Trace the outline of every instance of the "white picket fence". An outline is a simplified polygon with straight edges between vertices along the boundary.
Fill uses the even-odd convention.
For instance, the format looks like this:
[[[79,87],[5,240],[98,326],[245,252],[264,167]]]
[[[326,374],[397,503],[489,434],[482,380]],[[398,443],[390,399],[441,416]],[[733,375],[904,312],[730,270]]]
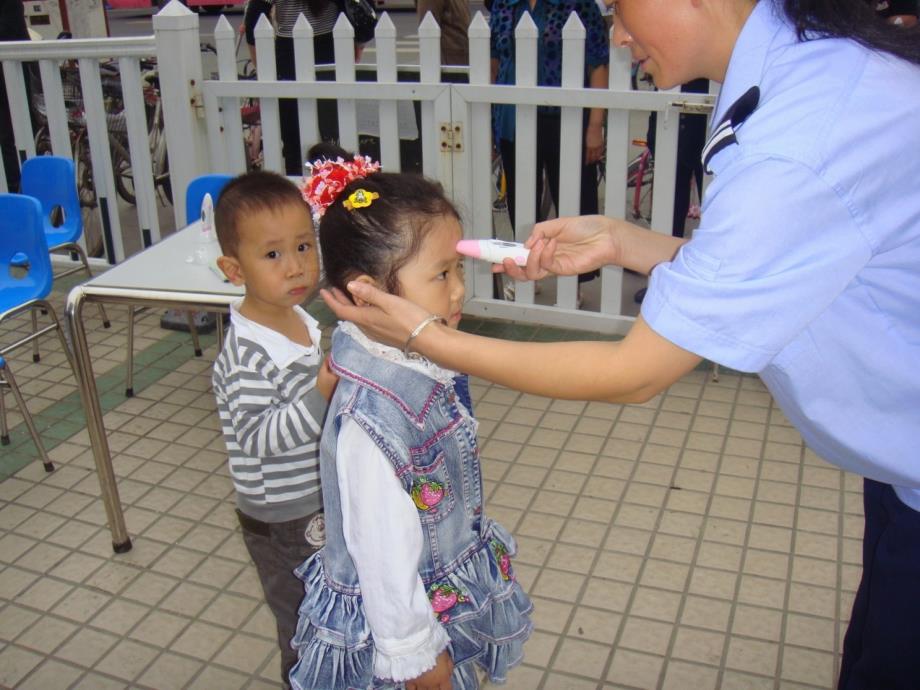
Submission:
[[[469,84],[441,82],[440,29],[430,16],[419,26],[419,66],[396,65],[396,28],[385,13],[377,25],[375,81],[357,81],[353,41],[353,29],[342,15],[334,30],[336,81],[317,81],[313,58],[312,29],[302,16],[294,31],[297,81],[275,80],[273,30],[264,16],[255,30],[258,80],[238,80],[235,31],[223,17],[214,32],[218,70],[217,79],[204,79],[197,16],[175,0],[153,17],[154,36],[138,38],[0,43],[17,148],[22,158],[36,154],[20,63],[38,61],[54,154],[72,155],[59,69],[64,60],[78,60],[92,165],[109,264],[122,261],[126,256],[116,200],[99,66],[100,59],[118,59],[133,171],[151,171],[139,60],[153,57],[157,59],[174,205],[174,224],[181,228],[186,217],[182,192],[193,177],[206,172],[241,172],[245,170],[240,99],[259,98],[265,168],[283,171],[277,98],[298,98],[303,146],[318,140],[316,98],[336,98],[341,146],[358,150],[358,102],[370,103],[379,113],[381,162],[385,170],[400,170],[399,104],[419,102],[423,173],[439,180],[462,211],[467,237],[486,238],[494,234],[491,125],[490,110],[492,103],[516,104],[517,239],[525,240],[535,219],[535,151],[525,143],[535,141],[537,106],[561,106],[562,142],[581,142],[582,108],[608,109],[604,214],[626,218],[626,170],[630,152],[629,119],[630,111],[659,111],[651,226],[670,232],[679,112],[685,108],[712,106],[709,95],[631,90],[629,51],[611,49],[609,90],[583,88],[585,30],[574,13],[564,27],[562,87],[536,87],[537,29],[527,14],[516,29],[516,86],[490,85],[488,23],[478,12],[470,26]],[[624,333],[633,319],[621,313],[623,278],[620,268],[602,270],[600,312],[576,309],[576,278],[557,278],[555,305],[535,304],[532,284],[518,285],[514,301],[494,300],[490,266],[477,262],[468,268],[467,313],[611,333]],[[135,173],[137,225],[144,245],[160,240],[153,176]],[[563,146],[559,214],[574,215],[578,213],[580,155],[577,146]],[[396,73],[417,69],[418,81],[398,81]],[[6,191],[6,181],[0,165],[0,191]]]

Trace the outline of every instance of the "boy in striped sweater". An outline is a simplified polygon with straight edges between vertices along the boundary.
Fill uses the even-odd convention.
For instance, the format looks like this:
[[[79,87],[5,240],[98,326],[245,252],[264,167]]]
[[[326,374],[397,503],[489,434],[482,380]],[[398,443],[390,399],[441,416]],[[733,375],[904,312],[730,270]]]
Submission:
[[[237,513],[246,547],[255,563],[267,602],[276,617],[284,687],[288,687],[288,671],[298,659],[290,644],[304,587],[292,571],[324,544],[324,527],[318,459],[319,438],[328,401],[338,380],[323,360],[318,323],[299,306],[315,291],[319,277],[318,249],[309,209],[296,185],[278,174],[258,171],[237,176],[223,190],[215,208],[215,223],[222,254],[217,263],[231,283],[246,287],[246,296],[231,305],[230,326],[221,352],[215,363],[212,380],[237,499]]]

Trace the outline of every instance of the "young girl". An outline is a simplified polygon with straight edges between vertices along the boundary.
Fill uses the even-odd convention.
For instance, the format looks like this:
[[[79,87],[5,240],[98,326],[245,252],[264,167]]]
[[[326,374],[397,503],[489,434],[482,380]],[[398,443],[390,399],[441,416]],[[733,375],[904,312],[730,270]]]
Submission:
[[[411,353],[412,336],[401,350],[371,341],[355,325],[345,322],[332,334],[331,367],[340,378],[328,412],[321,443],[321,472],[326,514],[326,545],[296,571],[306,590],[293,643],[301,656],[289,679],[297,690],[395,689],[418,690],[465,690],[479,687],[477,664],[496,682],[504,681],[508,669],[521,660],[523,644],[531,632],[531,602],[515,579],[510,562],[516,547],[510,534],[484,515],[478,448],[466,378]],[[359,280],[400,295],[425,308],[435,320],[457,328],[465,295],[462,261],[455,248],[462,235],[458,213],[437,184],[415,175],[378,173],[365,159],[356,159],[316,162],[305,195],[321,218],[320,242],[327,281],[342,290],[350,280]]]

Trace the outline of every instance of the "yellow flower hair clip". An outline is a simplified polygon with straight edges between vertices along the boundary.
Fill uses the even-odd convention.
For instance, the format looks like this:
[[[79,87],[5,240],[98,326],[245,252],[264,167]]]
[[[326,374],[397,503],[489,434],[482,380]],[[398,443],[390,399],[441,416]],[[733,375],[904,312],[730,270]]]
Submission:
[[[357,208],[363,208],[368,207],[372,204],[373,200],[380,198],[380,193],[372,192],[359,188],[348,196],[343,205],[347,210],[352,211]]]

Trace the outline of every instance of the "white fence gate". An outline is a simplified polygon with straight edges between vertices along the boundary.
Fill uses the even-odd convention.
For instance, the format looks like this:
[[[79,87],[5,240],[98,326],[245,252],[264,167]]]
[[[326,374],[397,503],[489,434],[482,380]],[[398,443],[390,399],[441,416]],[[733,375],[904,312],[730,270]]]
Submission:
[[[101,59],[117,57],[133,171],[152,171],[141,75],[140,60],[157,57],[176,228],[185,224],[184,190],[191,179],[205,172],[241,172],[246,169],[240,101],[247,98],[260,99],[264,168],[283,171],[277,98],[297,98],[303,148],[318,140],[316,98],[336,98],[341,146],[358,151],[359,103],[371,104],[377,110],[381,162],[385,170],[400,170],[399,107],[419,102],[422,171],[441,182],[463,213],[467,237],[484,238],[494,235],[491,122],[490,107],[496,103],[516,104],[516,239],[525,240],[534,221],[536,160],[534,150],[537,106],[561,106],[562,141],[581,141],[582,108],[607,108],[607,145],[603,195],[606,216],[626,217],[626,171],[630,152],[629,117],[631,111],[658,112],[651,226],[670,232],[677,150],[678,116],[681,111],[707,112],[713,99],[707,95],[632,90],[629,51],[611,49],[609,89],[583,88],[585,30],[573,14],[563,32],[563,86],[536,87],[537,28],[526,14],[516,30],[517,86],[490,85],[488,24],[478,12],[469,29],[471,63],[468,83],[441,82],[440,29],[430,16],[420,24],[418,81],[400,81],[396,55],[396,28],[384,13],[376,29],[375,81],[358,81],[352,27],[342,16],[334,28],[335,81],[318,81],[313,59],[312,28],[302,16],[294,30],[297,81],[275,80],[273,29],[264,16],[255,30],[258,80],[239,80],[234,30],[223,17],[216,28],[217,77],[204,79],[197,16],[175,0],[153,17],[154,36],[140,38],[0,43],[19,156],[35,156],[35,143],[20,64],[38,60],[52,150],[57,155],[74,156],[58,68],[64,60],[78,60],[89,150],[109,264],[126,258],[115,191],[99,65]],[[513,301],[494,299],[490,266],[472,261],[468,267],[468,313],[610,333],[625,333],[633,319],[622,314],[623,278],[620,268],[602,269],[600,311],[576,309],[576,277],[555,278],[555,305],[535,304],[533,285],[518,284]],[[160,239],[153,175],[134,174],[139,230],[143,247]],[[578,147],[562,147],[559,215],[578,214],[580,155]],[[0,165],[0,191],[6,191],[6,180]]]

